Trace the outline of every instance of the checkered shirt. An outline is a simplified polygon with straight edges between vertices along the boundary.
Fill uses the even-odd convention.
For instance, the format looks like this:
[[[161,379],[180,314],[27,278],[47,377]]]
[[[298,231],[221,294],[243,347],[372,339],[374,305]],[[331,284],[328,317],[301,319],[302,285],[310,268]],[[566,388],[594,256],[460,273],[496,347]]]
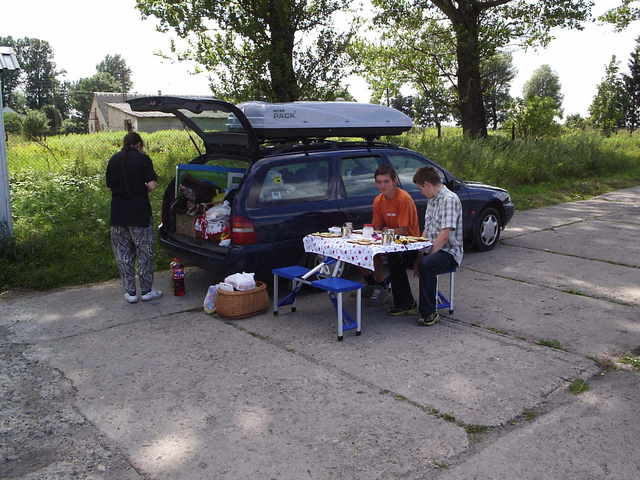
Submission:
[[[454,258],[457,264],[461,265],[463,254],[462,206],[459,197],[444,185],[442,185],[441,189],[435,197],[429,199],[425,213],[425,227],[423,236],[432,241],[434,241],[440,231],[445,228],[449,228],[453,229],[449,234],[448,242],[444,244],[441,250],[450,253]]]

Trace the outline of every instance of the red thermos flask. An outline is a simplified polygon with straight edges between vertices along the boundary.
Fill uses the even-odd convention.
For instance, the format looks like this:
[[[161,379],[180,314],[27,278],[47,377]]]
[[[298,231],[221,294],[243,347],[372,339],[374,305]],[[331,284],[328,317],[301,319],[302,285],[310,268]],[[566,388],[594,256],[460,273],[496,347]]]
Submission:
[[[174,296],[185,296],[185,280],[184,282],[185,273],[184,266],[179,258],[175,258],[170,262],[171,274],[173,283],[174,291]]]

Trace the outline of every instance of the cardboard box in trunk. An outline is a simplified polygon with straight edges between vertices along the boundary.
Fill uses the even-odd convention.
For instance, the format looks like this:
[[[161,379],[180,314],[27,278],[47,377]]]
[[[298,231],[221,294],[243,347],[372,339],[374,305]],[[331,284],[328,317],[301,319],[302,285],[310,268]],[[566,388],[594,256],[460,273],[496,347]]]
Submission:
[[[187,236],[193,238],[197,237],[194,225],[196,217],[190,215],[182,214],[176,214],[176,233],[178,234]]]

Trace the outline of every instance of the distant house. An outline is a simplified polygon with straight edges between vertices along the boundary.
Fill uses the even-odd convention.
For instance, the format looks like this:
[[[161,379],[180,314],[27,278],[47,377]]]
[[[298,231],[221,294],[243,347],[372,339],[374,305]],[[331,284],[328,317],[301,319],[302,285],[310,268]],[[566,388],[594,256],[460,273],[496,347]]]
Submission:
[[[177,129],[184,129],[183,123],[172,114],[161,112],[133,112],[121,93],[113,93],[95,92],[91,107],[89,118],[89,133],[104,131],[129,131],[152,132],[160,130]],[[199,117],[198,124],[206,129],[215,130],[221,130],[226,129],[227,115],[220,112],[203,112]],[[126,96],[126,100],[156,95],[132,94]]]

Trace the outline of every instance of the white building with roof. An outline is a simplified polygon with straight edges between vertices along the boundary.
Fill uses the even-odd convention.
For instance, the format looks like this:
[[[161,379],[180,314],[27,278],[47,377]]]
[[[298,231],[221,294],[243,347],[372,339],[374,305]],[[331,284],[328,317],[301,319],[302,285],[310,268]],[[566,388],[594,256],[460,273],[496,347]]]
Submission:
[[[126,100],[155,95],[115,93],[111,92],[95,92],[89,114],[88,129],[90,133],[105,131],[125,131],[154,132],[159,130],[184,129],[183,123],[171,113],[159,112],[133,112]],[[201,116],[206,116],[213,129],[223,129],[228,116],[219,112],[206,112]],[[187,111],[187,116],[191,116]]]

